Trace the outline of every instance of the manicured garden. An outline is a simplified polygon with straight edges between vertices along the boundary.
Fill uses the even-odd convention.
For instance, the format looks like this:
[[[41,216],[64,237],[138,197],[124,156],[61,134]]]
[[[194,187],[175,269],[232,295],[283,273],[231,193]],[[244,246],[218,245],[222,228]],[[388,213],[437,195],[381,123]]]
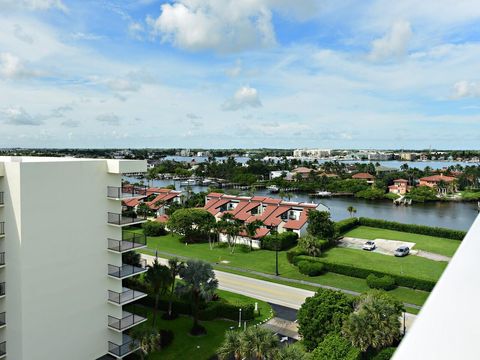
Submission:
[[[453,256],[461,242],[460,240],[456,240],[439,237],[417,234],[385,229],[364,226],[360,226],[350,231],[343,236],[374,240],[375,239],[397,240],[417,243],[414,248],[416,250],[422,250],[447,256]]]

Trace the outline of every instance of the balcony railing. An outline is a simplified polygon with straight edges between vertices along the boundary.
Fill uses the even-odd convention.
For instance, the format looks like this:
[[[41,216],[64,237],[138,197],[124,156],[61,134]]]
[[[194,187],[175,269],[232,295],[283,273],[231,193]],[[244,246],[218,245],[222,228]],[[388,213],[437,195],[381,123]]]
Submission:
[[[0,356],[5,356],[6,354],[6,341],[0,343]]]
[[[4,222],[0,222],[0,236],[5,235],[5,225],[4,227],[5,223]]]
[[[109,290],[108,293],[108,301],[119,305],[124,305],[146,296],[148,295],[142,292],[133,290],[126,288],[124,288],[122,292],[123,293],[119,293],[114,291]]]
[[[4,192],[0,192],[0,206],[3,205],[4,205]]]
[[[5,252],[0,252],[0,266],[4,266],[5,264]]]
[[[6,324],[6,312],[2,312],[1,314],[0,312],[0,327],[5,326]]]
[[[123,336],[123,341],[122,345],[118,345],[114,343],[109,341],[108,344],[108,352],[112,355],[116,356],[117,357],[122,357],[134,352],[139,349],[140,345],[139,341],[133,339],[126,335]]]
[[[120,319],[117,318],[112,316],[108,316],[108,326],[113,329],[120,331],[122,331],[130,328],[136,325],[145,321],[146,321],[146,318],[139,315],[134,314],[126,312],[123,312],[123,317]]]
[[[122,214],[108,212],[108,222],[109,224],[120,225],[126,225],[138,223],[145,222],[147,219],[146,215],[138,215],[137,213],[136,217],[126,216]]]
[[[1,297],[5,296],[6,292],[6,287],[5,282],[1,282],[0,285],[0,297]]]
[[[120,187],[107,186],[107,198],[120,199],[134,197],[146,196],[147,192],[147,188],[143,186],[123,185]]]
[[[126,264],[123,264],[121,267],[109,264],[108,267],[108,275],[117,278],[121,279],[136,275],[146,271],[146,263],[145,259],[141,259],[140,262],[140,266],[134,266]]]
[[[108,239],[108,248],[109,250],[121,253],[125,252],[144,247],[146,246],[146,236],[143,234],[139,234],[131,232],[124,232],[122,240]]]

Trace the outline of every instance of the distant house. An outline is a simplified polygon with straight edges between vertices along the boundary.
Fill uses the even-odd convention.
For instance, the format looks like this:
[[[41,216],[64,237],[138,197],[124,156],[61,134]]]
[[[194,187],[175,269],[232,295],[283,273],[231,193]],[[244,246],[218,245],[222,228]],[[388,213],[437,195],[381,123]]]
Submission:
[[[274,231],[279,232],[292,231],[300,235],[305,232],[308,222],[308,210],[319,209],[321,205],[310,203],[289,202],[279,199],[260,196],[249,197],[228,195],[219,193],[210,193],[206,197],[205,209],[215,216],[218,222],[225,213],[231,213],[238,220],[244,223],[250,223],[256,220],[261,220],[264,226],[257,230],[252,243],[253,247],[260,247],[262,238]],[[236,243],[250,245],[250,240],[246,234],[242,234]],[[226,242],[228,237],[224,234],[220,234],[220,241]],[[323,211],[327,210],[322,208]]]
[[[137,211],[139,204],[145,204],[154,212],[156,217],[158,217],[165,214],[165,209],[169,207],[172,203],[181,203],[181,196],[182,192],[170,189],[162,188],[148,188],[146,191],[146,196],[138,198],[127,199],[122,201],[122,205],[127,209],[131,209]]]
[[[363,180],[370,184],[373,184],[375,180],[375,176],[372,175],[368,173],[357,173],[352,176],[352,179]]]
[[[407,193],[409,191],[410,187],[408,184],[408,180],[402,179],[395,179],[397,180],[393,180],[394,184],[389,186],[389,192],[395,194],[399,195],[403,195]]]
[[[292,177],[295,179],[299,174],[303,179],[307,179],[313,171],[314,173],[315,171],[315,170],[310,168],[304,167],[298,167],[292,171]]]
[[[293,179],[293,175],[291,172],[283,170],[276,170],[274,171],[270,171],[269,178],[271,180],[277,178],[285,177],[283,178],[288,181],[294,180]]]
[[[444,194],[448,192],[454,191],[455,189],[456,178],[451,176],[447,176],[442,174],[438,175],[434,175],[425,177],[419,179],[419,186],[426,186],[437,189],[438,192]]]

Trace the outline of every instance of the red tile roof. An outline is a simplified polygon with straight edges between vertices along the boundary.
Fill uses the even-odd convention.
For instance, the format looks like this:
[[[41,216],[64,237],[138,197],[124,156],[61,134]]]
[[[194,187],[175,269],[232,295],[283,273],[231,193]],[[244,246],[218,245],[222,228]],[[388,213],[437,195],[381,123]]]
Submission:
[[[133,207],[137,206],[140,202],[141,198],[132,198],[130,199],[126,199],[122,201],[122,204],[125,206],[129,207]]]
[[[396,179],[392,181],[395,183],[408,183],[408,180],[402,179]]]
[[[308,210],[303,210],[300,214],[299,220],[290,220],[285,223],[284,228],[287,229],[295,230],[299,230],[307,223],[308,219]]]
[[[262,238],[270,233],[271,230],[267,228],[263,227],[256,230],[256,234],[253,237],[253,239],[258,239]],[[248,237],[247,236],[246,232],[241,232],[240,235],[246,237]]]
[[[255,202],[253,201],[249,203],[236,214],[235,217],[240,220],[243,221],[247,220],[248,218],[252,216],[251,211],[257,207],[262,203],[258,202]]]
[[[454,177],[446,176],[442,174],[440,175],[436,175],[420,178],[420,181],[433,182],[438,182],[442,181],[447,182],[451,182],[457,179]]]
[[[372,180],[376,178],[372,175],[368,173],[357,173],[352,176],[352,179],[363,179]]]
[[[156,221],[162,223],[166,223],[168,221],[169,217],[168,215],[162,215],[158,217],[157,216]]]
[[[270,216],[263,221],[266,226],[278,226],[283,220],[281,219],[281,215],[290,210],[291,206],[278,206],[273,212]]]

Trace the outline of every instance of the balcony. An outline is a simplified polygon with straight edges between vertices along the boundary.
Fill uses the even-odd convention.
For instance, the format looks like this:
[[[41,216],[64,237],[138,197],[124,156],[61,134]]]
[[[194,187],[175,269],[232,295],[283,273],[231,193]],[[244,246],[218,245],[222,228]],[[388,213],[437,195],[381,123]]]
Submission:
[[[108,224],[121,227],[130,225],[139,224],[147,221],[147,219],[146,215],[137,215],[134,217],[123,215],[124,214],[114,213],[108,212]]]
[[[0,192],[0,207],[3,207],[4,205],[4,192]]]
[[[124,232],[122,236],[123,240],[108,239],[108,250],[114,252],[118,253],[122,253],[146,247],[146,236],[143,234],[139,234],[131,232]]]
[[[5,297],[6,291],[6,287],[5,282],[1,282],[0,285],[0,298],[1,298]]]
[[[0,359],[2,359],[6,357],[6,343],[5,341],[1,343],[0,344]]]
[[[0,329],[6,326],[6,312],[2,312],[1,314],[0,312]]]
[[[5,235],[5,224],[4,222],[0,222],[0,238],[3,238]]]
[[[123,338],[122,345],[118,345],[114,343],[109,341],[108,344],[108,353],[118,359],[122,358],[138,350],[140,346],[138,341],[133,339],[126,335],[124,335]]]
[[[0,268],[3,268],[5,265],[5,252],[0,252]]]
[[[122,306],[130,303],[139,299],[143,298],[147,296],[148,295],[144,293],[139,291],[132,290],[127,288],[123,288],[123,291],[120,293],[113,291],[109,290],[108,293],[108,301],[113,304]]]
[[[115,200],[120,200],[128,198],[142,197],[146,196],[147,192],[147,188],[144,186],[123,185],[120,187],[107,186],[107,198]]]
[[[121,332],[125,330],[129,329],[136,325],[147,321],[147,318],[134,314],[127,312],[123,312],[122,318],[120,319],[112,316],[108,316],[108,327],[116,331]]]
[[[113,265],[108,264],[108,275],[115,278],[119,279],[123,279],[143,273],[147,271],[145,259],[141,259],[140,264],[140,266],[134,266],[126,264],[123,264],[121,267]]]

